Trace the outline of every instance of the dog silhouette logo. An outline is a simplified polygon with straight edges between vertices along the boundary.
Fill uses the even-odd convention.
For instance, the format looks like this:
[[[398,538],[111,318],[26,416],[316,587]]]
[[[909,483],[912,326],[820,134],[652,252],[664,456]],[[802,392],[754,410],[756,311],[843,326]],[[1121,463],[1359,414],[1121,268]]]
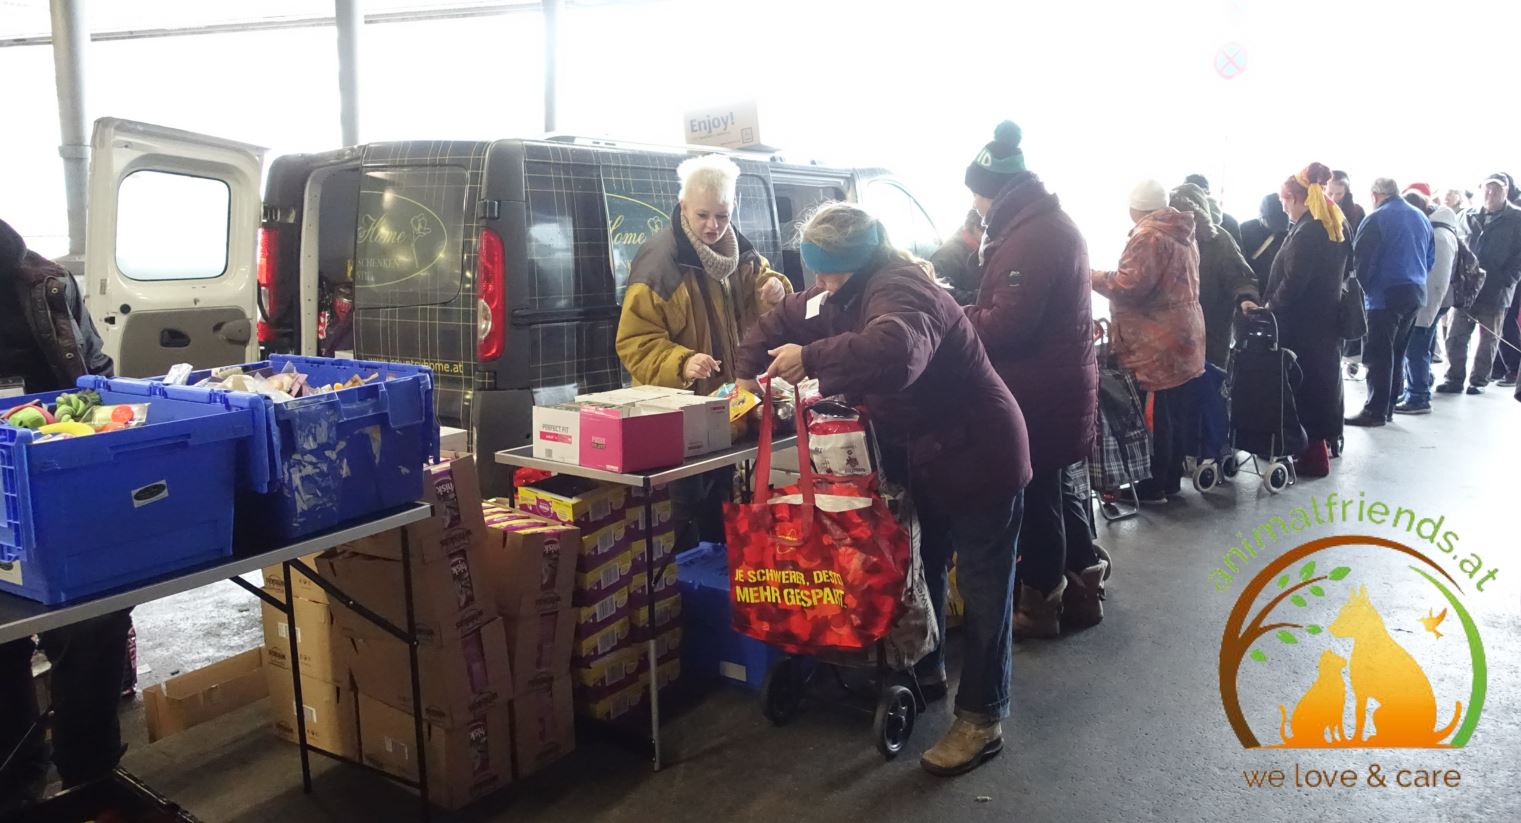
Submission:
[[[1479,723],[1487,687],[1487,664],[1479,631],[1463,601],[1463,587],[1439,563],[1404,544],[1372,536],[1336,536],[1308,542],[1276,559],[1253,578],[1235,602],[1221,641],[1219,671],[1222,705],[1233,730],[1245,748],[1454,748],[1466,746]]]

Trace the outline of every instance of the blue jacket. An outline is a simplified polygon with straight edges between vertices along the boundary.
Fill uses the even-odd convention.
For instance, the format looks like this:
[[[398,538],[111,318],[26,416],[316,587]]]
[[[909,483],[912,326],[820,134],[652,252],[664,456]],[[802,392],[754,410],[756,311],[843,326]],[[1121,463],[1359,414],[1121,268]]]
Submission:
[[[1354,243],[1356,275],[1366,293],[1366,309],[1414,310],[1425,304],[1427,274],[1434,262],[1435,250],[1431,223],[1423,213],[1399,196],[1388,199],[1368,214],[1358,229]]]

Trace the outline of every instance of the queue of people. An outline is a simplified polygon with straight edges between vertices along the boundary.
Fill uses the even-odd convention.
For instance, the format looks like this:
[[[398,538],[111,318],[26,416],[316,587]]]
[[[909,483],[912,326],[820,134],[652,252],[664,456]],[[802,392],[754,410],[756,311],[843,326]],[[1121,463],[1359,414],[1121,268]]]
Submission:
[[[1025,160],[1018,125],[1005,121],[975,155],[964,176],[974,210],[931,263],[894,245],[885,226],[859,204],[828,202],[801,223],[799,252],[817,284],[796,294],[731,224],[739,168],[720,156],[682,163],[680,203],[670,228],[653,238],[634,261],[616,347],[635,381],[705,391],[730,380],[756,391],[760,376],[818,380],[823,395],[841,395],[872,409],[887,477],[909,489],[924,528],[922,552],[934,610],[943,633],[949,563],[956,557],[967,649],[951,730],[921,758],[924,769],[941,776],[965,773],[1002,751],[1001,720],[1008,714],[1012,639],[1053,638],[1101,622],[1111,558],[1091,537],[1083,471],[1096,437],[1098,375],[1091,293],[1110,298],[1110,354],[1146,394],[1153,432],[1152,476],[1138,485],[1143,502],[1162,502],[1179,493],[1200,413],[1187,388],[1211,363],[1222,368],[1229,359],[1235,324],[1248,312],[1268,310],[1278,318],[1281,345],[1296,352],[1304,375],[1295,396],[1310,445],[1296,457],[1301,475],[1327,475],[1345,425],[1376,425],[1429,404],[1430,363],[1447,268],[1465,241],[1494,271],[1473,321],[1452,321],[1447,357],[1459,371],[1473,327],[1497,330],[1521,272],[1521,210],[1496,201],[1467,214],[1408,201],[1390,179],[1375,181],[1370,213],[1354,202],[1347,175],[1315,162],[1288,178],[1254,218],[1239,226],[1223,213],[1200,175],[1170,190],[1153,179],[1136,185],[1128,201],[1134,225],[1117,269],[1092,270],[1083,234]],[[1354,275],[1367,294],[1369,401],[1358,414],[1344,419],[1339,313],[1345,284]],[[704,478],[678,496],[683,533],[706,539],[732,478]],[[935,652],[915,669],[927,700],[948,697],[943,652]],[[1480,359],[1494,356],[1493,343],[1481,344]]]

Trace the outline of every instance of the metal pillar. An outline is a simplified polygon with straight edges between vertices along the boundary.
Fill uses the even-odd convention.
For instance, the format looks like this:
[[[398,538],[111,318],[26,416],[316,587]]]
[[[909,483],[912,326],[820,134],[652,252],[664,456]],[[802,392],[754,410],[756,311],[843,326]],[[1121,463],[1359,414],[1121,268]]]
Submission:
[[[338,58],[338,73],[340,100],[341,137],[344,146],[359,145],[359,71],[360,37],[363,24],[362,0],[335,0]]]
[[[50,0],[53,51],[61,137],[59,152],[63,160],[69,235],[69,252],[62,262],[77,274],[81,274],[85,249],[90,140],[85,94],[85,57],[89,44],[85,15],[85,0]]]
[[[544,25],[544,52],[545,56],[544,79],[545,132],[554,132],[558,130],[558,116],[557,107],[559,92],[560,60],[560,21],[564,6],[563,0],[542,0]]]

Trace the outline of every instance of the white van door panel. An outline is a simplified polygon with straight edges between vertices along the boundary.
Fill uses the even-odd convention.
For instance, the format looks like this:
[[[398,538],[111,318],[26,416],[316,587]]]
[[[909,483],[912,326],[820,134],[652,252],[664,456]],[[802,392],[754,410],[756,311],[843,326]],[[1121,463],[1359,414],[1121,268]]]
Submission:
[[[86,264],[85,300],[119,375],[151,376],[165,373],[174,363],[187,362],[202,368],[257,360],[256,317],[257,234],[260,223],[260,187],[264,148],[132,121],[104,117],[96,122],[92,145]]]

